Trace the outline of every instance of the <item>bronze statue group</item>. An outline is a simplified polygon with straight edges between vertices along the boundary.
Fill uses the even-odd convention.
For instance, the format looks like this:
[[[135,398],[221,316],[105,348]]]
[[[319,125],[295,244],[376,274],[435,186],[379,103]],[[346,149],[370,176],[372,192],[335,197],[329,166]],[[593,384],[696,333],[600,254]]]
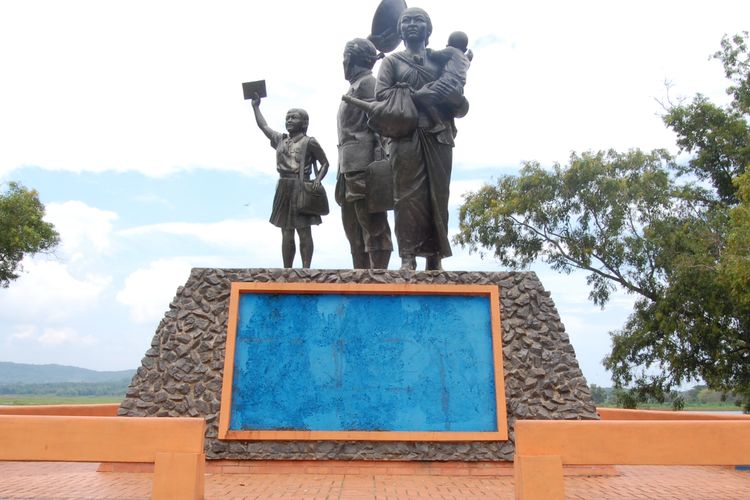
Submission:
[[[357,38],[346,43],[343,57],[344,75],[350,84],[338,110],[338,165],[335,199],[341,208],[343,226],[350,245],[354,269],[387,269],[393,248],[387,210],[394,209],[394,231],[401,260],[401,270],[416,270],[416,257],[426,257],[425,270],[442,270],[442,259],[451,255],[448,233],[448,203],[455,132],[454,119],[466,115],[469,105],[462,92],[472,55],[467,48],[467,36],[461,32],[452,33],[444,50],[427,49],[432,29],[430,16],[420,8],[406,8],[404,1],[382,1],[373,25],[395,23],[395,29],[385,30],[385,36],[370,35],[369,39]],[[286,115],[286,134],[271,130],[260,111],[260,96],[254,95],[252,105],[257,123],[275,149],[279,176],[270,221],[282,230],[282,251],[284,267],[292,267],[296,251],[294,233],[298,234],[303,267],[310,268],[313,252],[312,225],[319,225],[328,208],[321,182],[330,168],[327,157],[317,140],[306,135],[309,118],[303,109],[290,109]],[[394,49],[403,40],[404,50],[385,56],[375,79],[372,70],[379,56]]]

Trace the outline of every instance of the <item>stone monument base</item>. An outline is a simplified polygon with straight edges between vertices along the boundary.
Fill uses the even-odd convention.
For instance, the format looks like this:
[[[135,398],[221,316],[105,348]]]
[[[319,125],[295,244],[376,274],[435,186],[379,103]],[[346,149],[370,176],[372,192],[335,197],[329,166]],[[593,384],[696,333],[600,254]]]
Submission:
[[[132,381],[118,413],[122,416],[204,417],[207,422],[205,450],[208,460],[371,460],[500,461],[513,460],[515,419],[598,419],[587,385],[553,302],[534,272],[408,272],[377,270],[248,269],[198,269],[193,269],[185,285],[179,288]],[[509,441],[431,442],[328,441],[224,441],[217,438],[228,321],[231,282],[410,284],[496,285],[500,290],[503,356],[509,435]]]

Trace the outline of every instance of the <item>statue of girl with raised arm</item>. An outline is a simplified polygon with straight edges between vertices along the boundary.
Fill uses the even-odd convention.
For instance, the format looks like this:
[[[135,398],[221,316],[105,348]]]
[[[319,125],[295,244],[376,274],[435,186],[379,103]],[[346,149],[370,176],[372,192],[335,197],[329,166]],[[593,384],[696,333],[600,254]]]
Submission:
[[[270,128],[260,110],[260,97],[256,94],[252,101],[252,105],[257,125],[269,139],[271,146],[276,150],[277,170],[280,177],[277,184],[270,221],[282,230],[282,253],[284,268],[292,268],[296,250],[294,236],[295,230],[299,237],[303,269],[310,267],[314,249],[311,226],[321,224],[321,215],[311,215],[299,213],[297,205],[297,193],[302,187],[301,179],[310,180],[311,175],[315,170],[314,187],[318,189],[329,168],[327,157],[316,139],[306,135],[310,117],[305,110],[296,108],[288,110],[285,122],[287,133],[280,133]],[[315,162],[320,163],[320,169],[316,171],[313,167]]]

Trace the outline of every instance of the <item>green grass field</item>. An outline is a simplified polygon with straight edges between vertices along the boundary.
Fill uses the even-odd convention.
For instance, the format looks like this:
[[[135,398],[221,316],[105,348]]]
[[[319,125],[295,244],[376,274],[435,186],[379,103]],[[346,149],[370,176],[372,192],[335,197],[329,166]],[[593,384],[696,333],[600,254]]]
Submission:
[[[683,411],[738,411],[742,409],[733,403],[726,402],[728,403],[712,404],[686,404]],[[671,403],[666,403],[662,404],[639,404],[637,409],[642,410],[648,410],[671,411],[673,410]],[[617,408],[617,405],[605,404],[601,404],[596,406],[610,408]]]
[[[99,404],[120,403],[124,398],[120,396],[69,396],[71,397],[59,396],[29,395],[0,395],[0,405],[53,405],[76,404]]]
[[[742,409],[731,402],[726,404],[686,405],[682,411],[738,411]],[[639,406],[639,409],[662,410],[669,411],[673,409],[671,404],[657,405],[647,405]]]

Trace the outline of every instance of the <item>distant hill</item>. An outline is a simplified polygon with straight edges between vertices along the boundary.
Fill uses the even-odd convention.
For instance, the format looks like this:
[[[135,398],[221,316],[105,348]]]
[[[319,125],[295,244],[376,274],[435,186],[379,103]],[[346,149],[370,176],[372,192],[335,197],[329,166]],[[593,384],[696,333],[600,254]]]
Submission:
[[[15,384],[19,383],[26,384],[69,383],[90,383],[117,382],[132,378],[136,370],[106,371],[97,371],[77,367],[52,364],[40,365],[5,362],[0,362],[0,384]]]

